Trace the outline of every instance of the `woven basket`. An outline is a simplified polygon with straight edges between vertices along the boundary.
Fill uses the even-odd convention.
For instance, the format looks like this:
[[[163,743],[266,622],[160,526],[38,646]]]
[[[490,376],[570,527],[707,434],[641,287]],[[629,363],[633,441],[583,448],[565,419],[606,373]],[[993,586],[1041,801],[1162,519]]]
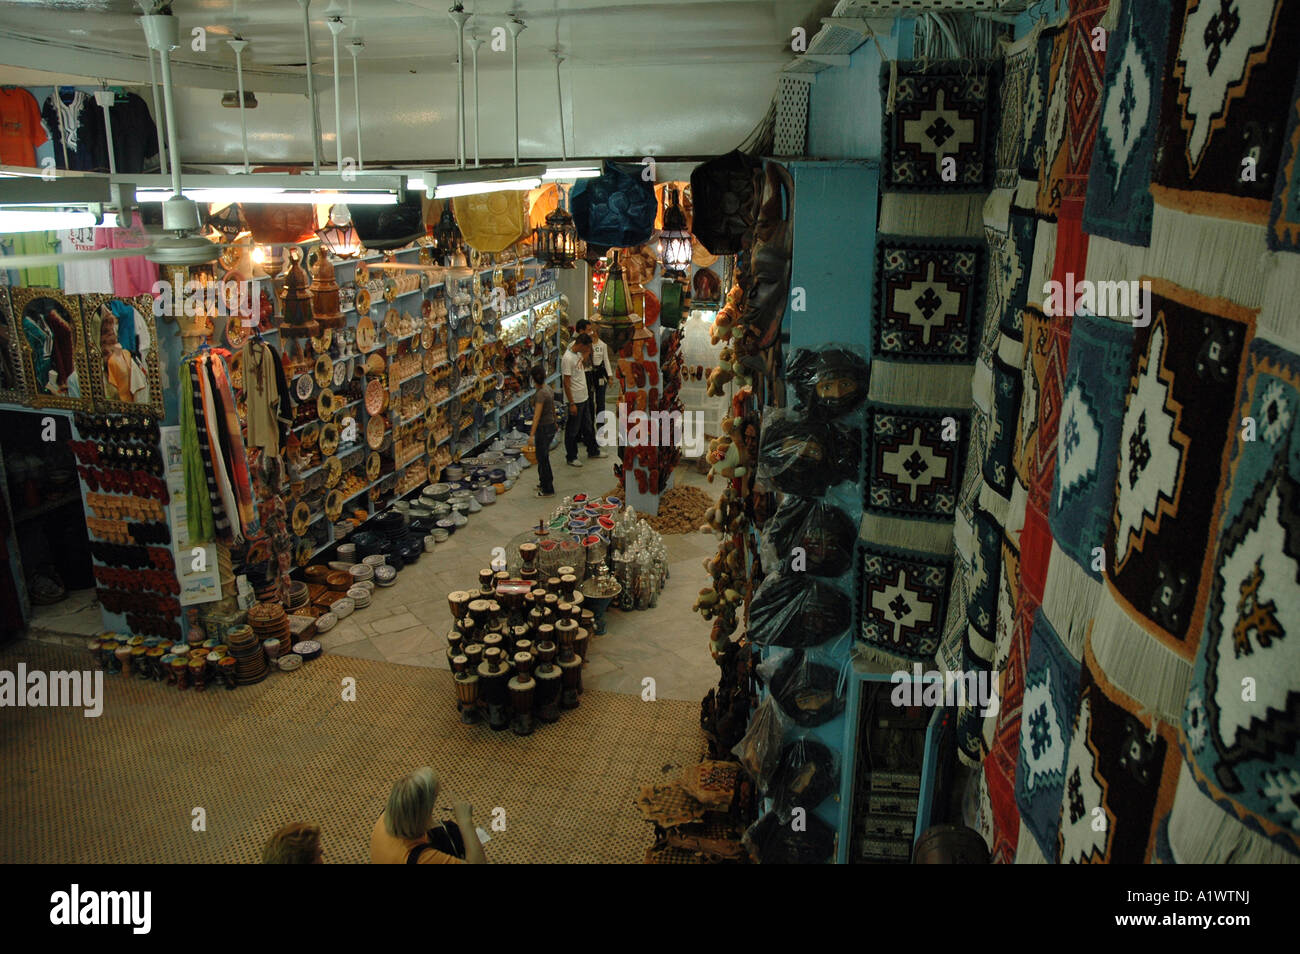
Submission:
[[[536,466],[537,462],[537,453],[536,448],[532,445],[527,445],[521,449],[522,454],[532,465]]]

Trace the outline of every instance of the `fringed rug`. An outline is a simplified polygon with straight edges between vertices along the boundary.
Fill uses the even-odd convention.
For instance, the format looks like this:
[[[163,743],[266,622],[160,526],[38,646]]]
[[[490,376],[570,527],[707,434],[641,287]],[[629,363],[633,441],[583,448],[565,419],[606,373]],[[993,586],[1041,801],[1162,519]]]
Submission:
[[[986,776],[993,816],[993,840],[991,851],[994,863],[1011,863],[1015,859],[1021,827],[1021,817],[1016,801],[1015,789],[1030,637],[1036,605],[1031,599],[1019,598],[1015,602],[1010,648],[1000,675],[999,708],[994,736],[983,764]]]
[[[1117,28],[1110,32],[1100,122],[1088,181],[1083,226],[1087,232],[1127,244],[1146,246],[1150,240],[1153,204],[1149,188],[1162,77],[1171,18],[1171,0],[1125,0]]]
[[[957,241],[881,235],[876,240],[876,278],[877,300],[873,330],[873,357],[880,359],[969,364],[973,361],[973,331],[979,320],[986,266],[983,241]]]
[[[1267,240],[1269,247],[1275,250],[1300,251],[1300,164],[1297,160],[1300,155],[1300,78],[1298,76],[1296,86],[1292,93],[1285,137],[1270,214]]]
[[[1137,703],[1110,684],[1090,651],[1085,651],[1072,737],[1068,747],[1057,856],[1059,863],[1103,863],[1138,864],[1150,861],[1157,822],[1169,812],[1176,788],[1180,761],[1174,727],[1141,714]]]
[[[893,112],[884,114],[881,186],[885,191],[960,192],[987,192],[993,184],[997,62],[958,60],[922,61],[898,61]],[[882,102],[890,96],[890,63],[881,70]],[[954,161],[945,167],[946,158]]]
[[[1064,32],[1063,26],[1047,26],[1042,20],[1025,36],[1026,46],[1032,44],[1033,52],[1020,53],[1027,58],[1032,57],[1032,66],[1025,95],[1023,147],[1020,160],[1020,178],[1034,185],[1035,196],[1047,148],[1046,142],[1047,117],[1050,110],[1052,88],[1051,84],[1053,58],[1058,39]]]
[[[1235,419],[1237,391],[1255,314],[1223,300],[1208,299],[1156,279],[1152,284],[1152,323],[1136,331],[1133,363],[1120,436],[1115,506],[1106,545],[1107,577],[1117,599],[1147,631],[1182,658],[1191,660],[1199,640],[1212,535],[1221,503],[1220,482],[1228,441],[1240,422]]]
[[[1185,14],[1174,19],[1164,77],[1151,190],[1157,201],[1171,208],[1261,224],[1267,221],[1296,78],[1296,51],[1300,46],[1300,0],[1202,0],[1188,4]]]
[[[1074,319],[1056,449],[1056,459],[1049,516],[1052,533],[1058,547],[1095,580],[1102,580],[1100,555],[1113,509],[1117,463],[1127,377],[1131,366],[1133,327],[1127,323],[1080,314]]]
[[[1050,624],[1040,611],[1032,627],[1022,707],[1019,756],[1016,778],[1016,800],[1023,820],[1045,858],[1053,862],[1057,855],[1057,837],[1064,790],[1070,732],[1076,707],[1080,665],[1064,647]]]
[[[1186,755],[1198,784],[1241,822],[1300,855],[1300,449],[1300,358],[1258,338],[1250,348],[1242,399],[1233,420],[1243,422],[1234,440],[1226,498],[1209,587],[1204,634],[1183,719]]]
[[[1099,43],[1094,33],[1112,0],[1070,0],[1067,33],[1068,49],[1064,65],[1066,93],[1066,131],[1063,152],[1064,164],[1061,186],[1061,200],[1082,203],[1087,191],[1089,172],[1097,136],[1103,80],[1107,56],[1105,43]]]
[[[1047,63],[1047,93],[1042,147],[1038,152],[1036,210],[1039,216],[1050,221],[1055,221],[1065,189],[1067,165],[1066,144],[1069,73],[1070,33],[1067,27],[1057,30],[1045,31],[1040,42],[1040,64]],[[1048,45],[1045,51],[1042,42]]]
[[[874,545],[860,545],[859,554],[861,581],[858,594],[862,644],[856,650],[870,658],[888,662],[904,660],[925,662],[932,659],[939,644],[949,592],[952,558],[905,553]]]

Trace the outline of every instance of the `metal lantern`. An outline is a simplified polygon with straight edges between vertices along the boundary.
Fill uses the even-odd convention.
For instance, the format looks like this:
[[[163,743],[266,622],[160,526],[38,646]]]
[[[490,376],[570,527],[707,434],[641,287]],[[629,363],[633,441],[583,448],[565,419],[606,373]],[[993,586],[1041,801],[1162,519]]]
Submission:
[[[692,260],[692,239],[687,227],[685,215],[677,200],[677,189],[669,185],[665,190],[664,228],[659,232],[659,259],[665,271],[665,278],[684,278]]]
[[[574,268],[577,255],[577,236],[575,224],[570,214],[561,207],[558,207],[546,216],[545,224],[534,229],[534,245],[535,253],[549,268]]]
[[[434,228],[433,233],[437,248],[445,263],[455,254],[460,251],[463,245],[463,236],[453,214],[450,201],[448,201],[437,224]]]
[[[345,206],[337,205],[332,208],[327,226],[317,230],[316,234],[325,250],[335,257],[347,259],[357,257],[362,252],[362,245],[359,237],[351,222],[351,218]]]
[[[596,323],[600,330],[600,336],[614,354],[618,354],[633,340],[638,324],[630,313],[630,298],[617,251],[611,252],[611,261],[599,301],[599,317]]]

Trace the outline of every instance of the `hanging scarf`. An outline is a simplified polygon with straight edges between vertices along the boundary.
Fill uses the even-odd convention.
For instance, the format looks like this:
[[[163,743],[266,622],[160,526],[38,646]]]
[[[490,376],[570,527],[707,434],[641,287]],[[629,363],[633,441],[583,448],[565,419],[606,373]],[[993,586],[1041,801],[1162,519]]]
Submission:
[[[192,389],[189,398],[180,401],[182,454],[183,473],[185,486],[186,514],[188,536],[191,543],[206,543],[215,539],[213,513],[203,456],[197,431]],[[193,372],[193,362],[189,362],[189,369]]]
[[[255,531],[258,525],[246,452],[241,436],[241,430],[235,399],[224,363],[218,356],[211,361],[211,368],[216,387],[214,392],[218,402],[218,407],[224,418],[223,436],[228,442],[228,464],[231,471],[232,483],[238,504],[240,523],[245,533]]]
[[[56,112],[61,138],[64,145],[68,150],[75,150],[78,146],[78,134],[80,122],[80,117],[86,96],[81,92],[75,90],[71,103],[64,103],[59,87],[56,86],[52,97]]]
[[[202,412],[205,424],[208,448],[211,460],[211,471],[224,513],[228,522],[223,540],[232,540],[238,536],[238,508],[231,484],[230,474],[222,448],[220,420],[217,415],[209,360],[206,356],[197,360],[202,401]]]
[[[196,443],[203,466],[204,481],[206,485],[208,505],[212,513],[214,531],[224,539],[229,538],[229,521],[222,504],[222,497],[218,489],[204,410],[203,391],[200,373],[200,358],[194,357],[187,363],[191,380],[190,402],[195,426]]]

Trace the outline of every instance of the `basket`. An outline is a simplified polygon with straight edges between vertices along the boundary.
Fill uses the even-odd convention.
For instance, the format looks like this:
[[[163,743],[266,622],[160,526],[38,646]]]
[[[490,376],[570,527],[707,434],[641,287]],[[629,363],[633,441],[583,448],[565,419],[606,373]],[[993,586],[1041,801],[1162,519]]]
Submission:
[[[537,452],[535,446],[531,445],[527,445],[520,449],[524,457],[535,467],[537,463]]]

